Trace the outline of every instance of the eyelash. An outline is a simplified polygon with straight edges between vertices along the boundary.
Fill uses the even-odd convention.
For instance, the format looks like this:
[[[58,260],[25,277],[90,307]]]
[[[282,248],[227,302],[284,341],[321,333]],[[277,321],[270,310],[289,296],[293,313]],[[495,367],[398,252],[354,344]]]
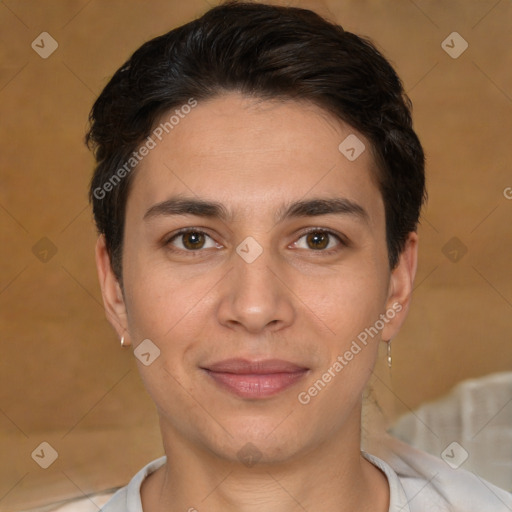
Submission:
[[[179,253],[196,254],[204,251],[204,249],[190,250],[185,250],[174,248],[170,243],[181,235],[192,233],[196,233],[205,235],[213,240],[213,238],[204,231],[200,229],[192,228],[184,228],[168,237],[163,240],[163,245],[172,252]],[[301,233],[297,241],[311,233],[317,233],[326,234],[337,239],[340,245],[347,248],[350,244],[340,235],[332,231],[322,228],[312,228]],[[310,249],[309,252],[323,253],[325,255],[331,255],[340,251],[339,247],[328,250],[316,250]]]

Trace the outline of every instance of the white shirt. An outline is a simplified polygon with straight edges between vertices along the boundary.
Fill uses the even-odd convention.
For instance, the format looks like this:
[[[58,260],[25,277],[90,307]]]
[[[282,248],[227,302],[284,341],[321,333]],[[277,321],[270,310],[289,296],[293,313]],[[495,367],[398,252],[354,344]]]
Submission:
[[[461,468],[453,469],[443,460],[421,451],[395,439],[386,440],[388,451],[386,455],[387,463],[380,458],[362,451],[364,457],[384,472],[388,480],[390,491],[390,501],[389,512],[512,512],[512,494],[489,483],[476,475]],[[143,512],[139,488],[146,477],[166,462],[166,456],[162,456],[143,467],[131,480],[128,485],[118,490],[101,510],[103,512]]]

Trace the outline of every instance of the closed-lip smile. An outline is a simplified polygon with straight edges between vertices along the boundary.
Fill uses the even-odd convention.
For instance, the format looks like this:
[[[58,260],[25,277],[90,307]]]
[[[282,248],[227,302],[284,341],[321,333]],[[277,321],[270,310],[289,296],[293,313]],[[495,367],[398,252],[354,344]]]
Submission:
[[[239,358],[233,358],[213,363],[201,367],[213,380],[217,385],[239,397],[257,399],[271,397],[283,391],[300,380],[308,373],[309,369],[291,362],[279,359],[251,360]]]

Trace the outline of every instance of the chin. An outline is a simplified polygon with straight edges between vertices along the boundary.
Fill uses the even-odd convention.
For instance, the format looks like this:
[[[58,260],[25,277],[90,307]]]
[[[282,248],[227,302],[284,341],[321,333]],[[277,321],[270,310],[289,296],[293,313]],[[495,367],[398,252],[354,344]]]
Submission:
[[[207,447],[219,457],[236,463],[240,462],[248,467],[265,464],[269,465],[283,463],[292,460],[314,444],[308,437],[308,433],[286,414],[282,413],[271,417],[244,416],[225,420],[221,423],[228,432],[219,427],[216,431],[221,436],[209,437],[203,440]]]

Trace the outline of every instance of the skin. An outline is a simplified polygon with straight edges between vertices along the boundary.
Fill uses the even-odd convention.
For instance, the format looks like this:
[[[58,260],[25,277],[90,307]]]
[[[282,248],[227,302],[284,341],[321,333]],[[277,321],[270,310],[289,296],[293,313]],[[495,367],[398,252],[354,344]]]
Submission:
[[[149,338],[162,352],[149,367],[136,360],[143,381],[157,408],[165,452],[170,462],[149,476],[140,488],[145,512],[197,510],[251,512],[285,512],[310,510],[335,511],[388,511],[389,489],[385,475],[360,455],[361,405],[363,392],[375,364],[379,342],[395,337],[407,314],[417,265],[418,234],[411,232],[397,267],[390,271],[386,246],[384,205],[374,179],[374,163],[368,142],[353,129],[314,105],[295,102],[256,101],[233,92],[199,104],[139,163],[127,203],[123,253],[123,291],[113,273],[102,236],[96,246],[97,265],[107,316],[120,337],[136,346]],[[231,357],[254,359],[282,358],[310,369],[303,379],[275,396],[262,399],[243,399],[222,389],[199,367]],[[397,302],[403,309],[305,406],[296,397],[315,383],[350,346],[354,339]],[[280,207],[298,199],[349,198],[367,211],[367,221],[352,213],[290,218],[276,224],[274,216]],[[148,209],[176,194],[220,202],[233,216],[225,220],[188,215],[155,215],[143,219]],[[352,163],[337,148],[348,134],[356,134],[368,148]],[[312,227],[340,234],[349,244],[344,246],[334,236],[320,249],[303,232]],[[264,252],[249,264],[235,250],[248,235],[255,239]],[[262,454],[257,464],[249,467],[236,454],[249,442]],[[180,228],[195,228],[205,232],[204,245],[186,235],[168,241]]]

